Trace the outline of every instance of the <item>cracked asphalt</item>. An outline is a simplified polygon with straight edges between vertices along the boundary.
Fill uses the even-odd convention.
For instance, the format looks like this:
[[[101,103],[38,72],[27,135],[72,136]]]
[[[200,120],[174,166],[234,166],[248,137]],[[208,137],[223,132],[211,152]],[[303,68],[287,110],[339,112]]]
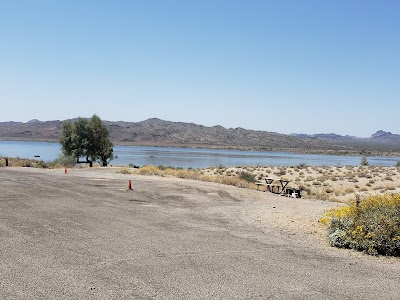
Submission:
[[[331,248],[323,238],[323,229],[317,220],[324,210],[336,206],[334,203],[302,199],[290,199],[266,193],[215,184],[170,178],[150,177],[116,174],[117,168],[72,169],[67,175],[61,170],[43,170],[27,168],[0,168],[0,299],[316,299],[400,299],[400,262],[399,258],[373,257],[347,250]],[[133,190],[127,190],[127,182],[131,178]]]

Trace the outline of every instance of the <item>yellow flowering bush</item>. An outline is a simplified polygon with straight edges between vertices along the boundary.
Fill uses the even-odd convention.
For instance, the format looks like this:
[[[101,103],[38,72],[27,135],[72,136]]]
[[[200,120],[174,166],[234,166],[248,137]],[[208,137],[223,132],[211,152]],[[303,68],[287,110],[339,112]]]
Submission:
[[[328,226],[328,239],[331,245],[338,247],[355,249],[361,251],[374,255],[381,255],[400,256],[400,195],[385,194],[387,195],[370,196],[359,201],[353,201],[347,206],[327,211],[320,221]]]

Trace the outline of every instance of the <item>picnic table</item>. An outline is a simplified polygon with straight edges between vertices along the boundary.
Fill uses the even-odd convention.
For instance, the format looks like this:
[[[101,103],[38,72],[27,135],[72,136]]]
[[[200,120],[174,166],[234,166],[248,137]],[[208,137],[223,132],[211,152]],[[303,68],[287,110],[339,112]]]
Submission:
[[[274,178],[264,178],[264,179],[266,183],[265,184],[261,182],[256,182],[258,190],[260,186],[264,186],[267,188],[263,191],[268,191],[272,193],[279,194],[283,196],[291,197],[296,198],[301,198],[301,189],[297,188],[287,187],[287,185],[291,182],[290,180]]]
[[[266,182],[266,190],[270,192],[279,194],[280,193],[284,193],[286,187],[290,181],[289,180],[273,178],[264,178],[264,179]],[[279,182],[279,186],[278,184],[274,184],[274,182]]]

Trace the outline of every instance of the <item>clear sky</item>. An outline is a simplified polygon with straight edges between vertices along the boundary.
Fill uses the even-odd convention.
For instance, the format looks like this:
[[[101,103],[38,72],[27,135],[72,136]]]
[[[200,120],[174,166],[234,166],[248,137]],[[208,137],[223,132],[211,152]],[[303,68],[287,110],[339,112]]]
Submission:
[[[95,113],[105,120],[140,121],[153,117],[174,121],[191,122],[208,126],[218,125],[284,133],[333,133],[361,136],[368,136],[380,129],[400,134],[400,0],[337,0],[333,1],[315,0],[259,0],[146,0],[140,1],[64,0],[0,0],[0,121],[61,120],[79,116],[88,117]]]

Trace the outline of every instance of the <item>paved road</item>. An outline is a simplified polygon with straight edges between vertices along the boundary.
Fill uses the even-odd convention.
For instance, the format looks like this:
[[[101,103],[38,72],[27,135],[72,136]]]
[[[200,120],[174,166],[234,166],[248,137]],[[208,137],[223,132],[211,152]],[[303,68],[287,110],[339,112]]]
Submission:
[[[258,192],[211,184],[180,180],[115,174],[115,170],[105,169],[71,171],[68,175],[59,170],[43,170],[10,168],[0,168],[0,299],[400,299],[400,259],[376,258],[349,251],[330,248],[320,240],[318,230],[304,225],[322,203],[304,200],[287,199]],[[287,201],[297,201],[290,210],[282,209]],[[126,190],[128,178],[133,180],[133,191]],[[284,226],[288,219],[293,219],[292,224]]]

